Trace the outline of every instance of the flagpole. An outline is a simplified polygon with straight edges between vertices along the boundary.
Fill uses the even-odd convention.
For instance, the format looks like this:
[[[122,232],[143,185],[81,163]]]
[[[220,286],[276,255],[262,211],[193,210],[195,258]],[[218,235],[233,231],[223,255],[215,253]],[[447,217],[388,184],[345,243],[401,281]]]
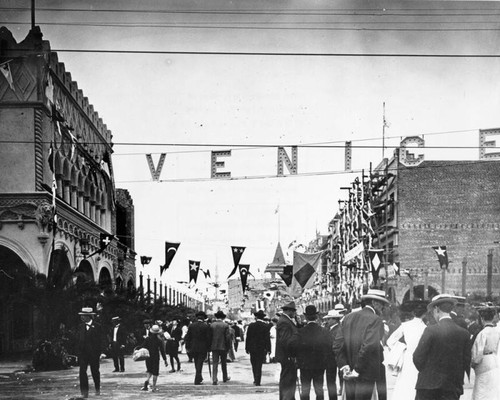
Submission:
[[[386,125],[385,114],[385,102],[383,102],[383,122],[382,141],[382,159],[386,158],[385,157],[385,129]]]

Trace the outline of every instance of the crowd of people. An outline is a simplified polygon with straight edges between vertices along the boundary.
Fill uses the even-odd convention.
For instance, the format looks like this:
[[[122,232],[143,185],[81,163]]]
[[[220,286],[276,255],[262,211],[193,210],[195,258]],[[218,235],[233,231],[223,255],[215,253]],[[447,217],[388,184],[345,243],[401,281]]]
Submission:
[[[262,385],[262,369],[264,363],[279,363],[279,400],[295,400],[297,389],[301,400],[309,399],[311,390],[315,391],[316,399],[323,400],[325,380],[329,400],[362,400],[387,400],[386,370],[396,378],[392,399],[440,400],[459,399],[463,392],[464,378],[470,376],[470,368],[474,369],[475,377],[472,400],[500,400],[499,361],[500,326],[496,307],[485,306],[479,309],[480,321],[467,321],[455,312],[456,298],[445,294],[435,296],[431,301],[417,300],[405,301],[399,308],[400,323],[394,326],[384,319],[390,304],[382,290],[370,289],[361,298],[361,307],[348,311],[343,304],[338,304],[322,317],[314,305],[307,305],[299,317],[294,301],[283,305],[278,313],[271,320],[261,309],[254,313],[254,321],[243,325],[242,321],[230,321],[220,309],[210,319],[204,311],[196,312],[194,321],[165,321],[145,319],[141,330],[135,333],[139,349],[146,349],[149,356],[145,361],[147,374],[141,391],[156,391],[161,357],[166,367],[170,366],[170,373],[183,371],[178,353],[185,352],[195,368],[194,385],[204,384],[203,368],[207,365],[212,386],[230,381],[228,363],[233,362],[240,343],[244,342],[244,350],[250,357],[254,386]],[[82,321],[78,336],[80,389],[83,397],[88,397],[89,387],[87,372],[89,366],[97,395],[100,393],[99,359],[103,357],[101,337],[107,338],[116,373],[125,372],[125,353],[127,333],[118,316],[112,317],[112,330],[104,335],[92,309],[84,307],[80,313]]]

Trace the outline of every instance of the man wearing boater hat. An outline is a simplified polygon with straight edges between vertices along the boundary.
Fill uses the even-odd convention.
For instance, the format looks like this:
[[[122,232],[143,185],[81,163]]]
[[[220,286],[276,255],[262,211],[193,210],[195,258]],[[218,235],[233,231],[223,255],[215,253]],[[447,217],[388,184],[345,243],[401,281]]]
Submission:
[[[281,370],[279,384],[279,400],[294,400],[296,388],[297,370],[295,363],[289,348],[289,341],[298,329],[295,322],[296,308],[295,303],[292,301],[282,307],[282,314],[278,321],[276,331],[277,331],[276,348],[276,360],[281,364]]]
[[[270,331],[270,327],[263,319],[267,316],[262,309],[253,314],[255,315],[256,321],[249,324],[247,330],[245,346],[246,353],[250,355],[250,360],[252,367],[254,382],[255,386],[261,386],[262,367],[267,355],[271,350]]]
[[[345,385],[345,392],[347,400],[370,400],[375,389],[380,400],[386,400],[386,388],[385,367],[383,363],[383,348],[381,342],[384,335],[384,323],[380,316],[385,306],[389,304],[384,291],[376,289],[369,289],[367,293],[361,297],[362,310],[346,315],[336,337],[334,347],[338,349],[337,358],[338,367],[343,373]]]
[[[470,344],[470,336],[467,330],[457,325],[452,319],[450,315],[456,302],[455,298],[447,294],[442,294],[434,297],[427,307],[437,323],[426,327],[413,354],[413,362],[419,372],[416,385],[416,400],[458,400],[463,393],[464,372],[468,373],[471,361]]]
[[[79,377],[81,394],[83,398],[87,398],[89,390],[87,369],[90,365],[90,368],[95,387],[96,395],[100,395],[100,376],[99,365],[102,347],[102,335],[101,326],[94,321],[96,315],[91,307],[84,307],[79,314],[82,322],[79,326],[78,331],[78,340],[77,344],[79,368]]]

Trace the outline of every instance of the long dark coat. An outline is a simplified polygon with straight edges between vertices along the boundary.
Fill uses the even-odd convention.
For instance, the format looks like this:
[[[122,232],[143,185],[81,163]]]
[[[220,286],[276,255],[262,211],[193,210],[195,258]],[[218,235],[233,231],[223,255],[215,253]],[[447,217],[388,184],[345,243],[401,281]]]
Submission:
[[[337,356],[337,362],[339,369],[348,364],[351,369],[355,369],[359,374],[361,378],[367,381],[374,381],[385,380],[385,371],[383,363],[383,348],[381,342],[384,335],[384,327],[382,319],[369,307],[364,307],[362,310],[348,314],[344,319],[340,329],[338,330],[335,347],[339,349]]]
[[[470,335],[468,331],[460,327],[450,318],[445,318],[440,320],[437,324],[427,326],[413,355],[413,361],[419,372],[416,385],[416,389],[444,389],[448,391],[458,391],[461,395],[463,392],[464,372],[468,372],[470,364],[471,358],[469,339]]]
[[[292,354],[296,356],[299,368],[311,370],[325,369],[330,346],[330,342],[327,331],[316,323],[314,322],[309,322],[294,334],[290,341],[290,349]]]

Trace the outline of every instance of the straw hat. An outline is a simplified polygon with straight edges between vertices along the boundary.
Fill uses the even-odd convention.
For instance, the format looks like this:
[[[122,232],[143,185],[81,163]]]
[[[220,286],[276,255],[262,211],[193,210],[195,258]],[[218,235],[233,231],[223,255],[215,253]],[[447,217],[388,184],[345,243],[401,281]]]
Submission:
[[[429,311],[430,310],[434,307],[444,303],[450,303],[454,306],[457,302],[457,299],[454,297],[448,294],[441,294],[433,297],[431,302],[430,302],[427,307]]]
[[[79,313],[79,315],[83,315],[94,316],[95,314],[92,307],[83,307]]]
[[[344,316],[342,313],[335,309],[328,311],[327,315],[324,316],[323,319],[340,319],[344,317]]]
[[[388,304],[390,303],[388,299],[385,296],[385,291],[378,289],[369,289],[367,293],[361,296],[361,300],[369,299],[374,300],[380,301]]]

